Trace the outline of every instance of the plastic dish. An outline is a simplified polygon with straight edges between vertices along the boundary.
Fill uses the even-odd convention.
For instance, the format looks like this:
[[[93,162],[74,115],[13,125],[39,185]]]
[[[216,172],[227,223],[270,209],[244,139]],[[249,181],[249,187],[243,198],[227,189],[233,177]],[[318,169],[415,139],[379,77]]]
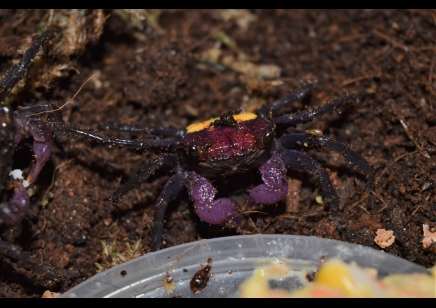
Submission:
[[[147,254],[98,274],[61,295],[61,297],[232,297],[238,296],[239,285],[246,279],[252,275],[254,269],[277,261],[284,262],[296,272],[308,272],[318,269],[322,262],[333,257],[339,258],[347,262],[355,261],[359,265],[378,269],[380,277],[395,273],[428,272],[425,268],[387,253],[359,245],[333,240],[304,236],[280,235],[249,235],[226,237],[189,243]],[[190,283],[195,273],[201,269],[200,264],[205,265],[210,257],[212,260],[211,277],[204,289],[196,293],[191,290]],[[303,275],[296,275],[279,281],[277,286],[291,290],[301,286],[300,279]],[[174,282],[175,289],[170,294],[165,290],[164,285],[167,275],[169,271]]]

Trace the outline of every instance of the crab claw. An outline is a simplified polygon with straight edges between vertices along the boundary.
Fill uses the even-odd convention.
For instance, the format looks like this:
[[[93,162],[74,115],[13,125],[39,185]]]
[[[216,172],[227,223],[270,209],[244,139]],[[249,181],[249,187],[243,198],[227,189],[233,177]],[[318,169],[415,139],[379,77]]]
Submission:
[[[34,139],[33,147],[33,151],[35,156],[36,161],[34,162],[27,180],[30,183],[34,183],[36,179],[43,167],[50,157],[53,144],[53,140],[52,131],[48,124],[43,122],[38,119],[19,117],[14,118],[15,126],[15,144],[20,143],[23,139],[29,135],[32,135]]]
[[[240,218],[238,212],[237,212],[233,203],[230,199],[222,198],[216,200],[209,204],[204,203],[200,202],[195,202],[194,204],[197,214],[200,218],[202,220],[211,224],[218,224],[225,223],[227,220],[232,219],[239,224],[240,222]]]
[[[18,183],[13,197],[9,202],[0,203],[0,220],[7,224],[14,225],[20,223],[24,218],[27,214],[29,207],[30,203],[29,196],[25,188],[22,183]]]
[[[259,171],[261,172],[264,184],[261,184],[254,188],[250,192],[250,199],[249,199],[251,203],[268,204],[274,204],[280,201],[287,195],[288,189],[287,177],[286,176],[287,170],[285,165],[283,161],[278,153],[274,153],[268,161],[259,167]]]
[[[221,224],[226,222],[232,220],[238,224],[240,223],[240,218],[238,213],[235,208],[234,203],[229,199],[223,198],[214,200],[217,191],[207,179],[194,172],[190,172],[186,180],[186,185],[189,194],[194,200],[194,205],[196,212],[200,219],[211,224]]]

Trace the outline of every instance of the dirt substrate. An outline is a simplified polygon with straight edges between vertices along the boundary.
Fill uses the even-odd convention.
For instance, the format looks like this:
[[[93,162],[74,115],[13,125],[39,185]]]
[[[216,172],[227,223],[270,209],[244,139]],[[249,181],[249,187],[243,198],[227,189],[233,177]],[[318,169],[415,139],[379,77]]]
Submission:
[[[1,10],[0,18],[0,71],[2,75],[21,58],[20,50],[25,50],[35,36],[49,25],[57,25],[59,30],[25,78],[6,100],[14,108],[43,103],[63,104],[70,100],[88,78],[95,75],[62,111],[65,121],[76,127],[96,129],[104,123],[172,126],[178,128],[240,108],[251,111],[288,93],[305,81],[318,81],[311,96],[292,105],[288,112],[319,106],[335,97],[356,91],[360,99],[346,110],[288,130],[322,129],[324,135],[344,142],[364,156],[375,169],[376,184],[371,192],[365,190],[366,179],[339,154],[325,149],[306,152],[330,170],[330,176],[341,200],[342,214],[333,219],[319,202],[321,191],[314,176],[291,170],[288,197],[277,205],[251,206],[247,203],[249,190],[262,181],[256,170],[214,181],[219,197],[231,197],[243,221],[236,229],[211,226],[199,220],[185,190],[172,202],[166,214],[164,248],[201,239],[258,233],[308,235],[341,240],[380,249],[373,241],[378,229],[392,230],[396,239],[386,252],[427,267],[436,265],[436,245],[423,249],[423,223],[436,229],[436,42],[436,12],[425,10],[371,10],[325,11],[305,10],[239,11],[225,10],[113,11]],[[32,189],[32,206],[26,219],[18,226],[0,226],[0,239],[16,245],[29,254],[33,262],[50,271],[57,279],[49,279],[32,268],[27,269],[14,260],[0,256],[0,297],[40,297],[45,290],[64,292],[102,270],[120,262],[150,251],[150,238],[155,201],[169,175],[158,174],[123,198],[116,209],[109,200],[112,191],[147,165],[155,155],[99,145],[74,136],[57,136],[52,155]],[[32,160],[32,138],[17,146],[13,167],[28,170]],[[10,198],[10,192],[3,191],[3,200]]]

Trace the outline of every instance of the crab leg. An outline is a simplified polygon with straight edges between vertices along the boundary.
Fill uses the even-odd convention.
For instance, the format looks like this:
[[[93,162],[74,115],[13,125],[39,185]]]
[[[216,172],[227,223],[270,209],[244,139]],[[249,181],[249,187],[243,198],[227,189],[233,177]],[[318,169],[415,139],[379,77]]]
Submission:
[[[175,141],[170,140],[152,139],[125,139],[113,136],[107,136],[96,132],[77,129],[69,126],[64,126],[59,124],[54,125],[58,129],[62,131],[66,131],[74,133],[78,135],[86,137],[99,143],[107,144],[119,147],[131,149],[142,150],[157,152],[173,152],[177,149],[178,143]]]
[[[329,114],[341,107],[343,107],[349,104],[357,99],[357,93],[351,93],[353,94],[346,95],[342,97],[337,98],[325,104],[318,108],[312,109],[308,109],[301,111],[289,114],[285,114],[281,116],[274,118],[274,123],[278,126],[276,127],[285,128],[297,125],[297,124],[310,122],[317,118],[326,114]]]
[[[0,82],[0,101],[1,103],[8,94],[9,94],[13,87],[17,84],[19,80],[23,78],[31,64],[33,63],[34,59],[37,55],[41,47],[45,45],[54,31],[54,28],[50,28],[43,33],[42,33],[34,43],[28,48],[24,54],[22,59],[19,63],[12,66],[12,67]]]
[[[280,153],[280,155],[285,165],[289,168],[309,172],[315,174],[321,182],[321,186],[323,191],[325,201],[332,211],[339,211],[339,198],[334,188],[327,172],[320,164],[305,153],[294,150],[285,150]]]
[[[24,218],[27,214],[29,207],[30,203],[29,196],[25,188],[22,183],[18,183],[16,188],[12,199],[6,202],[0,204],[0,221],[10,225],[14,225],[20,223]]]
[[[34,263],[26,252],[19,250],[17,246],[0,240],[0,254],[19,261],[22,266],[28,269],[33,269],[38,272],[44,275],[49,279],[56,281],[58,280],[53,272],[45,269],[39,265]]]
[[[266,116],[271,112],[273,112],[298,100],[299,99],[303,98],[305,96],[312,90],[314,85],[310,83],[305,83],[307,84],[304,84],[299,88],[293,91],[289,94],[259,109],[260,113]]]
[[[171,176],[164,186],[164,187],[157,200],[156,209],[154,217],[154,224],[152,232],[152,241],[151,245],[153,251],[160,250],[163,240],[164,214],[169,202],[177,196],[179,192],[183,189],[186,176],[186,173],[179,173]]]
[[[135,188],[137,188],[159,169],[168,170],[175,168],[179,164],[177,158],[173,153],[168,155],[160,155],[154,158],[148,167],[137,175],[129,180],[114,191],[111,199],[112,203],[116,206],[121,198],[123,196],[130,191]]]
[[[182,130],[169,127],[146,126],[128,125],[107,124],[102,126],[105,130],[115,130],[120,131],[131,132],[144,133],[154,135],[168,137],[177,137],[177,138],[185,136],[185,130]]]
[[[324,136],[316,137],[310,134],[304,133],[291,133],[281,137],[279,141],[282,146],[286,148],[299,149],[306,147],[311,147],[320,148],[321,146],[325,146],[341,155],[356,166],[360,172],[367,176],[367,188],[368,190],[372,189],[374,182],[374,172],[369,162],[364,159],[360,154],[353,150],[343,143],[333,139]]]

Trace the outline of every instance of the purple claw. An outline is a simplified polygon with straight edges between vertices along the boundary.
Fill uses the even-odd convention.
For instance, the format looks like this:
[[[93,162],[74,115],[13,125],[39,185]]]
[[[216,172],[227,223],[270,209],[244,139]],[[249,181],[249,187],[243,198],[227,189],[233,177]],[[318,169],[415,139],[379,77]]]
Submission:
[[[0,220],[7,224],[14,225],[20,223],[24,218],[27,214],[29,207],[30,202],[28,193],[22,184],[18,182],[18,184],[13,197],[10,201],[4,203],[0,203]]]
[[[15,143],[17,144],[23,140],[26,136],[32,135],[34,139],[33,147],[33,151],[35,156],[35,161],[32,166],[30,173],[27,180],[30,184],[34,182],[47,161],[50,157],[53,143],[52,131],[48,124],[38,119],[20,117],[14,118],[15,124]]]
[[[264,183],[254,188],[250,192],[250,202],[254,203],[269,204],[274,204],[280,201],[287,195],[288,189],[287,177],[286,176],[287,171],[286,167],[281,158],[279,154],[276,151],[267,162],[259,167],[259,169],[262,175],[262,179]]]
[[[223,198],[214,200],[217,191],[207,179],[194,172],[190,172],[186,180],[186,185],[189,194],[194,200],[194,207],[200,219],[211,224],[220,224],[230,220],[235,221],[238,225],[240,222],[240,217],[234,206],[234,203],[229,199]]]
[[[211,224],[220,224],[232,219],[238,224],[240,223],[240,219],[239,215],[234,206],[234,204],[231,200],[224,198],[216,200],[209,204],[204,203],[200,202],[195,202],[194,206],[198,215],[202,220]]]
[[[35,140],[33,144],[33,150],[35,158],[35,162],[33,164],[27,180],[29,184],[35,182],[36,179],[43,167],[50,157],[52,148],[53,146],[53,140],[48,140],[44,142],[39,142]]]

